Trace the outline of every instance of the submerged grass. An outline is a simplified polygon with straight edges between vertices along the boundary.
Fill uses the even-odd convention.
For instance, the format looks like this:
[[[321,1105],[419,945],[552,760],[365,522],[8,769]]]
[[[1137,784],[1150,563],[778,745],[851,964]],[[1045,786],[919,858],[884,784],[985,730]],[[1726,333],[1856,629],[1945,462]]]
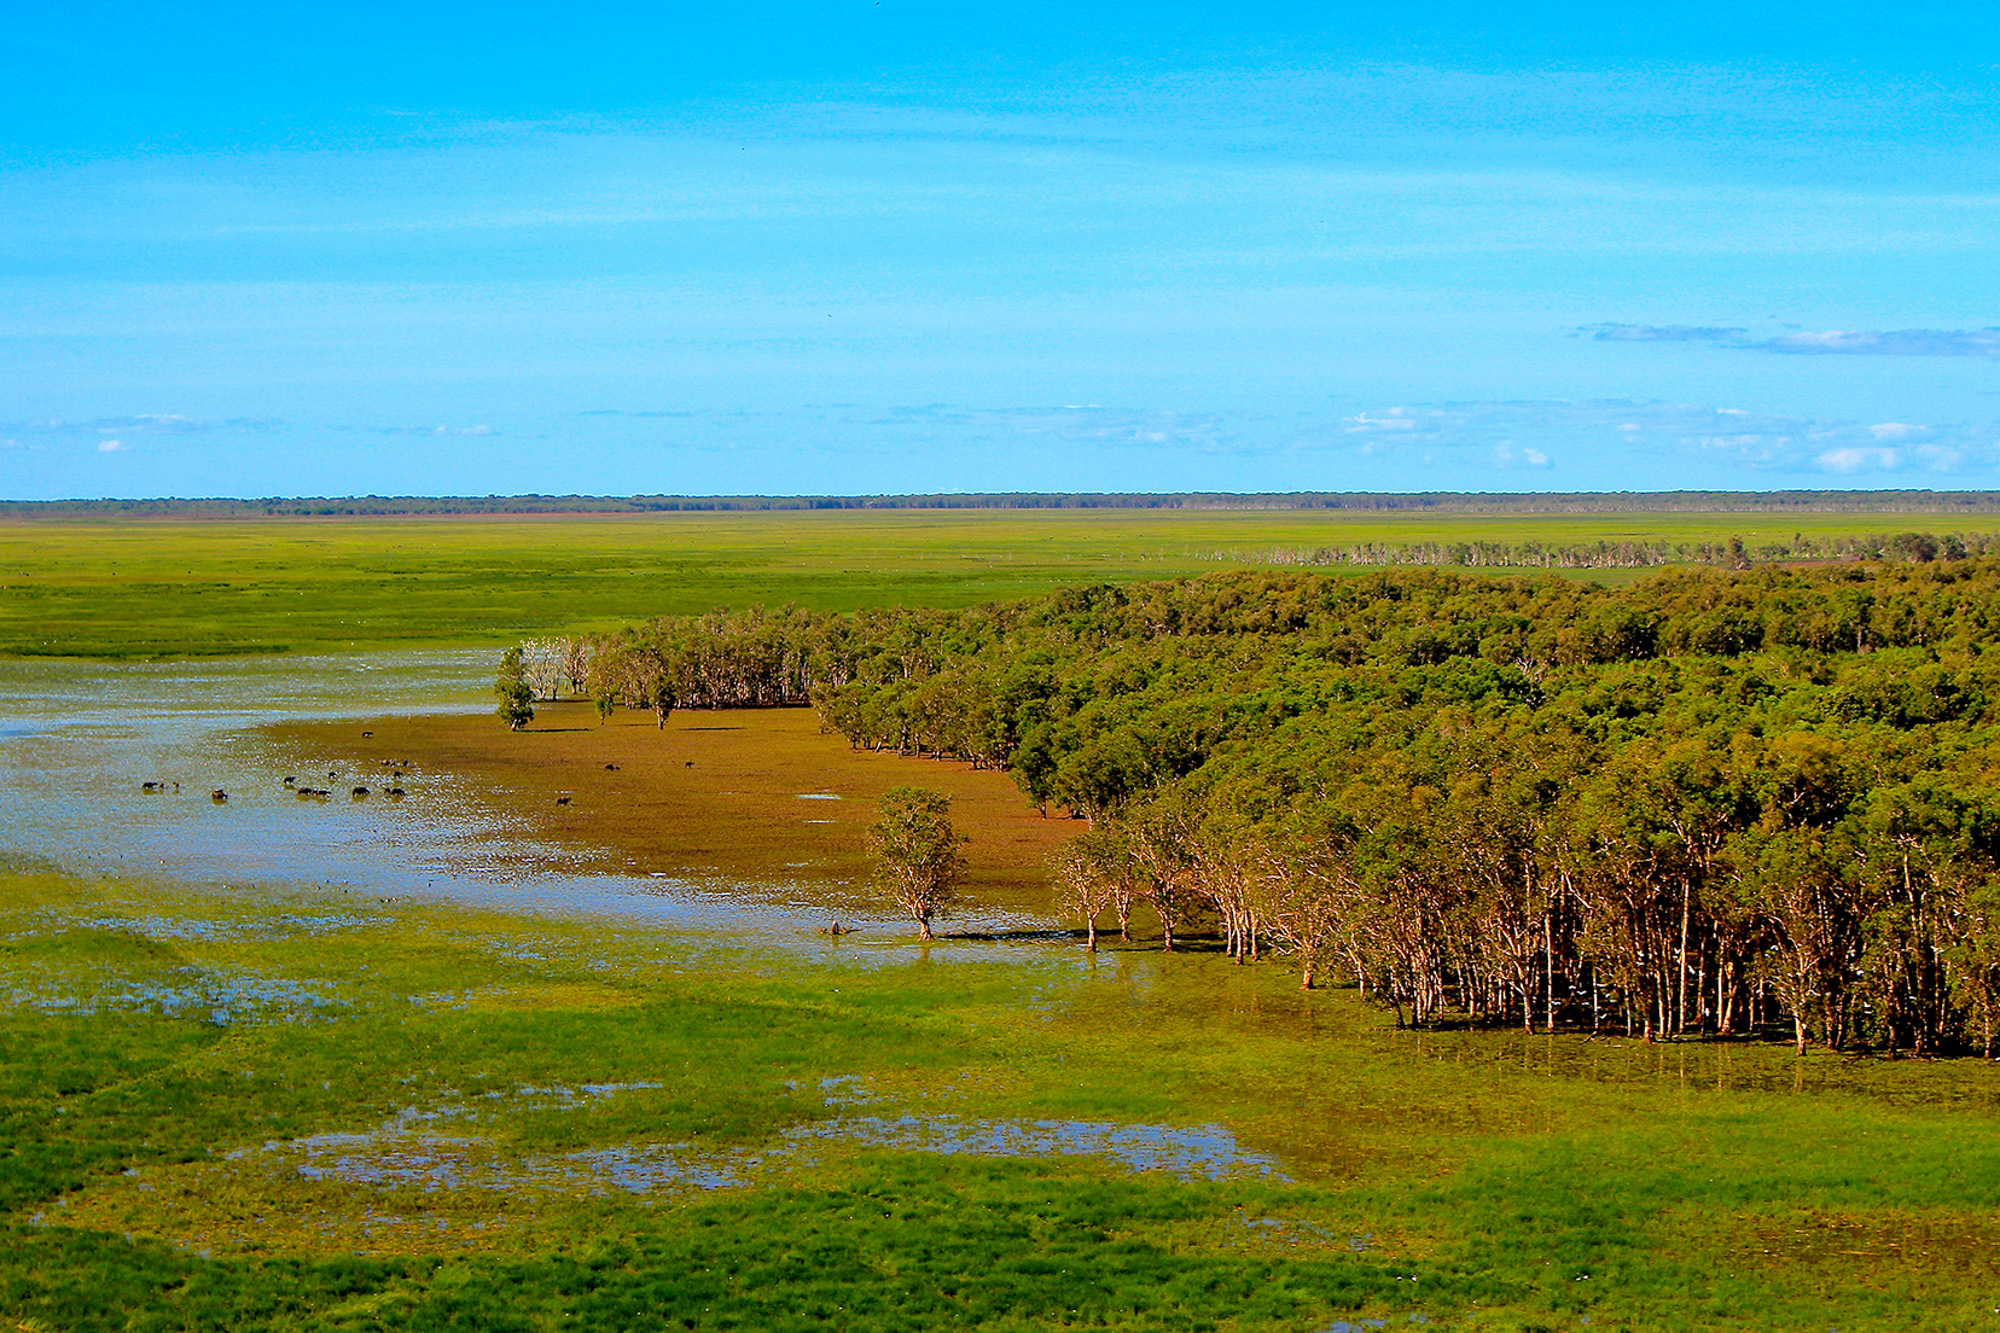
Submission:
[[[1082,582],[1163,578],[1256,562],[1277,548],[1463,541],[1570,543],[1744,538],[1751,546],[1794,537],[1913,529],[2000,530],[2000,515],[1876,514],[1700,514],[1450,515],[1302,511],[960,511],[956,510],[215,520],[15,521],[0,523],[0,655],[146,658],[425,644],[488,644],[541,634],[610,629],[655,615],[761,603],[840,609],[885,605],[960,606]],[[1625,578],[1638,571],[1606,571],[1591,577]]]
[[[24,1328],[1309,1328],[1418,1315],[1455,1328],[1985,1328],[2000,1302],[2000,1081],[1989,1066],[1804,1060],[1761,1046],[1648,1047],[1622,1040],[1394,1031],[1347,992],[1300,992],[1283,968],[1049,945],[1044,959],[935,965],[918,945],[815,958],[595,921],[532,920],[456,909],[183,892],[15,873],[0,892],[0,1210],[0,1311]],[[280,999],[200,1009],[175,998],[204,988]],[[1165,1144],[1153,1158],[1102,1145]]]

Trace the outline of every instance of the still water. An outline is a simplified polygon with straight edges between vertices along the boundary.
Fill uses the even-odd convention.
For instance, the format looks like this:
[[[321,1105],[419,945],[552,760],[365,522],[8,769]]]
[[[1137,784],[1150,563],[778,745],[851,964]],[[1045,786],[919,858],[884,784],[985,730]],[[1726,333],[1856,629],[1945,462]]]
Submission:
[[[0,854],[15,863],[44,863],[74,874],[150,877],[193,884],[329,886],[384,896],[431,896],[527,910],[609,911],[685,927],[811,932],[829,919],[826,886],[777,883],[733,884],[581,873],[568,854],[482,801],[451,773],[410,769],[398,783],[407,795],[388,799],[391,769],[355,768],[278,745],[262,729],[281,722],[489,710],[494,653],[474,649],[133,664],[48,660],[0,661]],[[975,908],[953,924],[975,931],[1031,930],[1049,923]],[[857,913],[851,901],[837,903],[843,917],[886,939],[902,932],[897,923]],[[329,794],[301,799],[284,778]]]

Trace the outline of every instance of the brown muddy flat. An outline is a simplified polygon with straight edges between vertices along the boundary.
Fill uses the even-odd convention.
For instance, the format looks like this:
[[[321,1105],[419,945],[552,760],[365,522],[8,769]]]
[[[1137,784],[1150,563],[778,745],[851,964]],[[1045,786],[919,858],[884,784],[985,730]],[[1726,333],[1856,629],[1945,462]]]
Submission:
[[[895,785],[915,784],[951,794],[953,821],[968,835],[966,896],[986,904],[1043,914],[1051,910],[1046,862],[1053,849],[1082,828],[1075,820],[1037,815],[1008,775],[963,764],[853,750],[841,736],[821,733],[815,713],[806,709],[676,712],[661,731],[650,713],[623,710],[602,725],[588,703],[539,704],[534,724],[516,734],[492,716],[441,715],[287,724],[266,733],[288,748],[344,761],[380,792],[393,781],[380,759],[409,761],[403,785],[414,790],[443,773],[463,780],[451,785],[576,856],[581,868],[623,874],[668,874],[703,879],[860,886],[871,871],[864,830],[876,819],[876,798]]]

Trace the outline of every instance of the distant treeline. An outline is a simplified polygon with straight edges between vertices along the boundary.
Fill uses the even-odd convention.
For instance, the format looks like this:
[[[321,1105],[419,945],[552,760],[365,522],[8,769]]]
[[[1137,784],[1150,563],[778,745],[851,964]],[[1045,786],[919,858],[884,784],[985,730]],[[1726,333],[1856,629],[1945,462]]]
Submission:
[[[1522,569],[1652,568],[1695,563],[1742,570],[1757,562],[1794,562],[1840,560],[1951,560],[2000,553],[2000,534],[1911,532],[1838,535],[1795,534],[1792,539],[1748,544],[1739,538],[1692,541],[1666,539],[1574,542],[1436,540],[1400,543],[1379,541],[1306,547],[1233,548],[1210,553],[1209,558],[1232,564],[1386,567],[1405,566]]]
[[[1477,514],[1694,513],[2000,513],[2000,491],[1838,491],[1791,490],[1766,492],[1464,493],[990,493],[847,496],[566,496],[532,495],[471,497],[398,496],[21,501],[0,501],[0,518],[43,519],[116,516],[209,519],[286,516],[500,515],[876,509],[1089,509],[1401,511]]]
[[[1664,572],[1619,589],[1549,576],[1501,578],[1420,569],[1356,575],[1242,571],[1129,587],[1093,586],[963,610],[751,611],[668,618],[546,656],[604,705],[761,706],[808,703],[852,744],[1008,769],[1031,803],[1091,821],[1054,867],[1064,898],[1084,921],[1149,903],[1172,940],[1209,921],[1241,960],[1282,951],[1305,976],[1343,975],[1412,1025],[1459,1013],[1472,1021],[1624,1031],[1651,1037],[1783,1031],[1798,1043],[1932,1053],[1995,1047],[2000,1010],[2000,558]]]

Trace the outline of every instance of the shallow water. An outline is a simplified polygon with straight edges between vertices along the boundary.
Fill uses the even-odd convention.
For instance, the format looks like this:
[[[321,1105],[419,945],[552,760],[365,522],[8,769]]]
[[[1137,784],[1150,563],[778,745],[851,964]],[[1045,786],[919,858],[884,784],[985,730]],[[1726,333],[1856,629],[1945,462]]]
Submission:
[[[854,1145],[925,1154],[989,1157],[1091,1157],[1139,1171],[1212,1181],[1244,1176],[1286,1181],[1276,1159],[1240,1148],[1231,1130],[1219,1125],[1184,1126],[1057,1119],[1036,1120],[900,1115],[847,1116],[792,1125],[756,1149],[708,1148],[686,1143],[629,1143],[564,1154],[510,1155],[477,1128],[493,1116],[526,1110],[575,1109],[618,1095],[658,1089],[657,1083],[514,1089],[422,1108],[407,1108],[372,1130],[323,1134],[236,1152],[278,1154],[308,1179],[433,1191],[546,1189],[643,1195],[665,1190],[741,1188],[770,1173],[812,1164],[822,1146]],[[872,1099],[855,1079],[823,1081],[824,1103],[832,1108]]]
[[[992,1157],[1093,1157],[1139,1172],[1156,1172],[1184,1179],[1220,1180],[1242,1175],[1287,1180],[1270,1157],[1240,1150],[1229,1130],[1215,1125],[1193,1127],[1073,1121],[994,1121],[907,1117],[823,1122],[786,1131],[779,1141],[756,1151],[703,1149],[686,1143],[634,1143],[561,1154],[507,1155],[492,1138],[390,1128],[364,1133],[332,1133],[266,1146],[265,1151],[295,1160],[298,1173],[308,1179],[433,1191],[483,1189],[505,1192],[536,1189],[645,1195],[676,1189],[720,1190],[746,1187],[764,1175],[811,1163],[807,1145],[845,1144],[940,1155]]]
[[[434,897],[520,910],[610,913],[677,928],[755,932],[811,941],[828,916],[812,886],[585,873],[573,853],[539,839],[522,822],[497,812],[454,774],[421,770],[332,762],[277,745],[261,729],[277,723],[423,713],[483,713],[489,708],[493,652],[474,649],[341,655],[251,657],[188,663],[104,663],[54,659],[0,661],[0,828],[0,856],[84,875],[147,876],[198,884],[336,886],[379,897]],[[865,934],[841,947],[859,958],[909,933],[897,919],[859,914],[843,904],[839,917]],[[1015,913],[973,908],[954,925],[977,932],[1032,931],[1050,923]],[[286,778],[327,795],[299,796]],[[393,782],[407,793],[393,800],[384,791]]]
[[[789,1142],[836,1141],[902,1151],[988,1157],[1088,1156],[1111,1160],[1135,1171],[1157,1171],[1183,1178],[1221,1179],[1243,1173],[1284,1180],[1275,1159],[1241,1149],[1231,1131],[1218,1125],[1188,1127],[1073,1120],[993,1120],[940,1116],[851,1117],[810,1123],[785,1131]]]

